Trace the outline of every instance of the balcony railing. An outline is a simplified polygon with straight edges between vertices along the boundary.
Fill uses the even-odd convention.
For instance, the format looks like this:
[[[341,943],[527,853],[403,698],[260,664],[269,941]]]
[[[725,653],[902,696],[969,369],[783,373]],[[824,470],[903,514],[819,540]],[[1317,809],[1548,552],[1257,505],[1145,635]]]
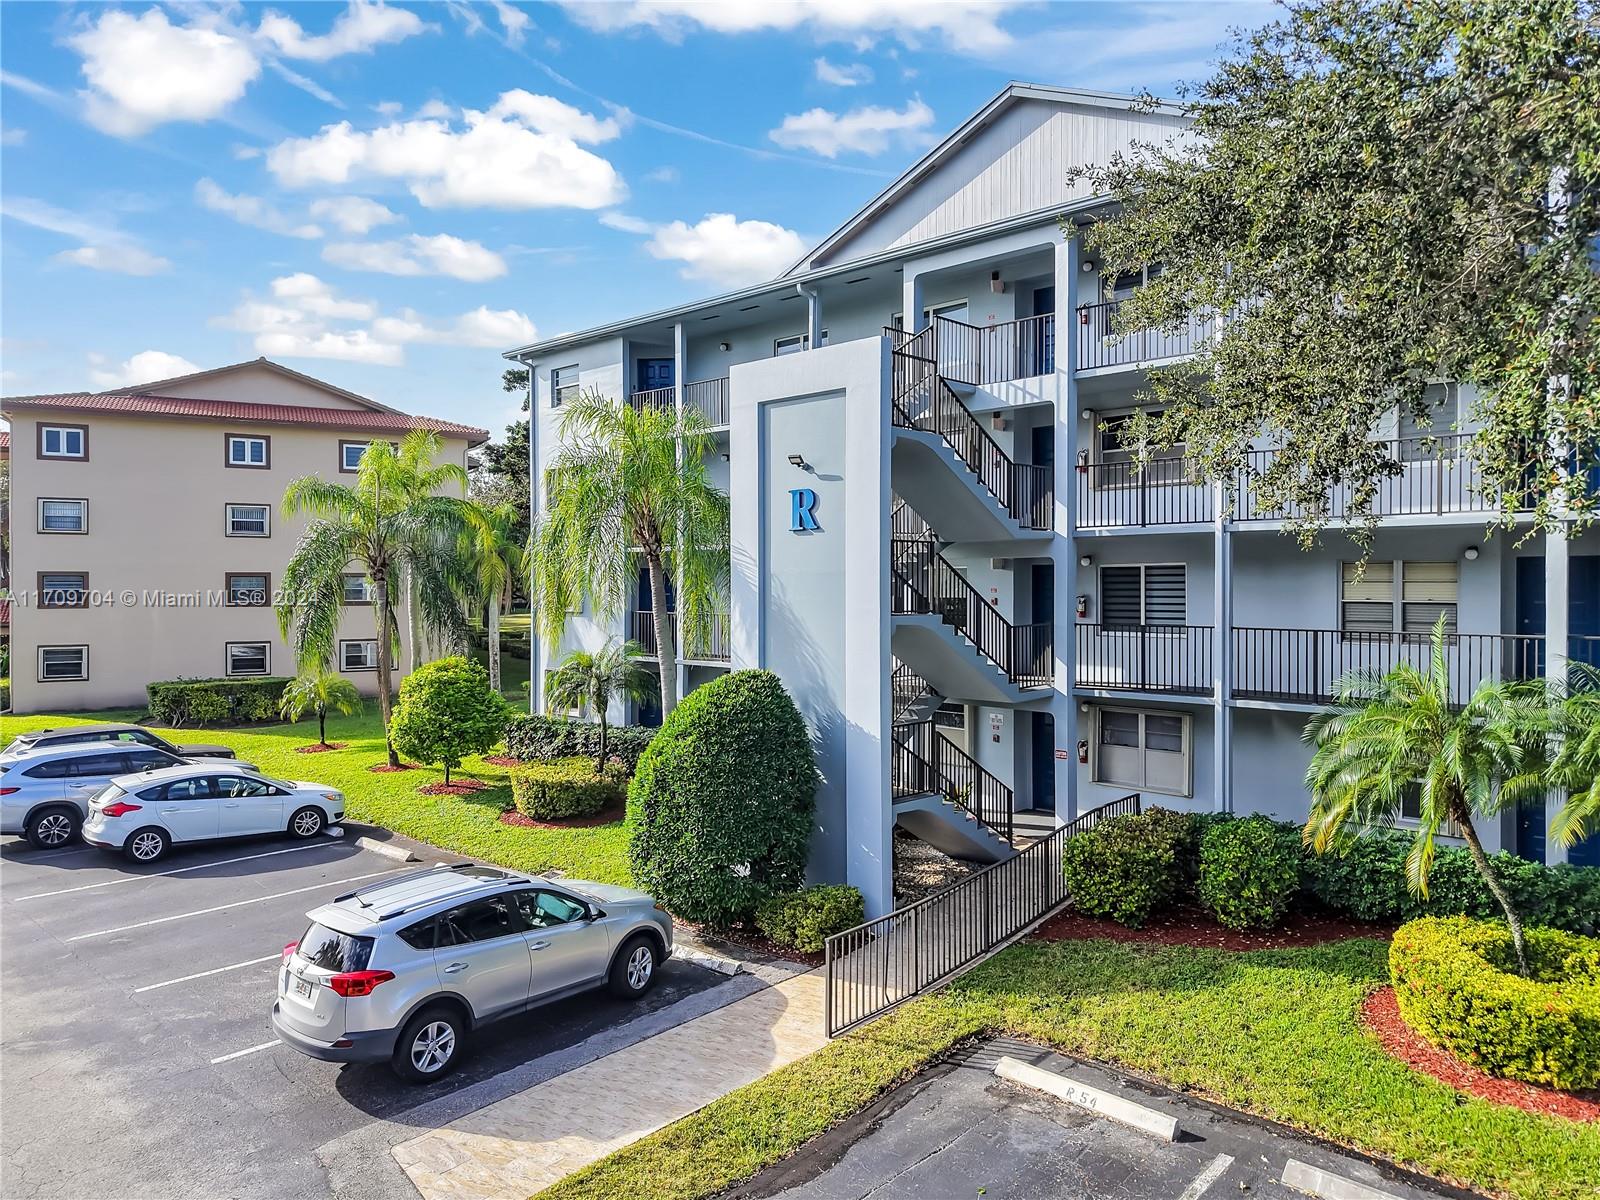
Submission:
[[[634,391],[629,395],[629,404],[638,410],[652,409],[658,411],[672,411],[676,406],[676,387],[667,387]]]
[[[1076,683],[1081,687],[1204,696],[1213,694],[1212,626],[1170,625],[1106,626],[1079,623],[1076,627]]]
[[[1380,479],[1370,505],[1374,516],[1423,515],[1494,512],[1498,506],[1493,498],[1478,492],[1481,475],[1470,453],[1471,434],[1447,434],[1424,437],[1388,441],[1392,459],[1399,464],[1398,473]],[[1258,497],[1255,479],[1269,469],[1280,451],[1270,449],[1250,451],[1239,483],[1236,520],[1245,521],[1289,519],[1307,514],[1294,506],[1268,506]],[[1345,519],[1353,513],[1353,489],[1341,485],[1329,491],[1326,518],[1333,520]]]
[[[710,428],[726,427],[730,422],[729,395],[729,379],[725,377],[688,383],[684,390],[684,408],[698,410]]]
[[[691,637],[685,634],[685,659],[727,661],[730,657],[730,623],[728,614],[719,613],[712,616],[707,627],[699,637]]]
[[[984,385],[1049,374],[1055,371],[1055,314],[1043,314],[988,326],[979,326],[935,315],[931,325],[936,331],[936,354],[941,372],[946,378],[974,385]]]
[[[1117,319],[1122,299],[1078,306],[1078,370],[1084,370],[1151,363],[1190,355],[1213,334],[1216,324],[1214,315],[1202,313],[1191,314],[1186,323],[1176,328],[1143,328],[1120,331]]]
[[[1180,458],[1156,458],[1142,464],[1128,461],[1085,463],[1077,467],[1078,499],[1077,527],[1081,528],[1105,528],[1207,523],[1215,519],[1214,489],[1195,474],[1191,462]]]
[[[1431,658],[1431,639],[1428,633],[1361,633],[1319,629],[1233,628],[1234,677],[1233,693],[1236,698],[1324,704],[1332,699],[1340,679],[1357,671],[1383,674],[1404,662],[1427,672]],[[1544,671],[1545,649],[1543,636],[1514,634],[1453,634],[1444,646],[1453,703],[1464,703],[1478,685],[1486,679],[1513,680],[1538,678]]]
[[[659,654],[659,646],[656,631],[654,611],[646,610],[635,610],[629,613],[629,638],[637,643],[645,654],[654,655]]]

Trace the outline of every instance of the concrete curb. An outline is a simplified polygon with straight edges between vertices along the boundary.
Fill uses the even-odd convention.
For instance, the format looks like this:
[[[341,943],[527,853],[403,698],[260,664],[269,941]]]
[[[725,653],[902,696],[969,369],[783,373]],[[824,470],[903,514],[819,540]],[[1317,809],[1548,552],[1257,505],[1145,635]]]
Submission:
[[[704,967],[724,975],[731,976],[738,974],[744,969],[744,964],[734,959],[718,956],[695,948],[685,947],[680,944],[674,948],[674,958]]]
[[[1175,1141],[1180,1131],[1177,1119],[1113,1094],[1004,1055],[996,1064],[993,1072],[999,1077],[1042,1091],[1066,1102],[1150,1134],[1168,1142]]]
[[[1400,1200],[1395,1194],[1363,1184],[1292,1158],[1286,1162],[1281,1178],[1283,1185],[1323,1200]]]
[[[403,847],[395,846],[367,836],[358,836],[353,843],[358,848],[404,863],[413,863],[422,861],[415,853]]]

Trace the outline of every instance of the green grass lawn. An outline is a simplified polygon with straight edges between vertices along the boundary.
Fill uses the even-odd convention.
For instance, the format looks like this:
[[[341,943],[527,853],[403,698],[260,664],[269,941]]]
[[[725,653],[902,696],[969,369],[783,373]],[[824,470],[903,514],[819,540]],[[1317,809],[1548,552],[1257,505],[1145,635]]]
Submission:
[[[539,1195],[562,1200],[679,1200],[712,1195],[786,1156],[960,1042],[989,1032],[1018,1036],[1106,1062],[1472,1188],[1525,1200],[1593,1200],[1600,1177],[1600,1127],[1530,1114],[1464,1096],[1390,1059],[1358,1025],[1357,1010],[1366,992],[1387,981],[1384,943],[1358,940],[1308,949],[1243,953],[1186,948],[1145,948],[1105,942],[1024,943],[997,956],[939,994],[923,998],[567,1178]]]
[[[548,830],[502,825],[497,816],[511,803],[508,770],[469,758],[457,774],[480,779],[490,786],[469,797],[419,796],[417,787],[442,780],[442,771],[428,767],[401,773],[372,773],[367,769],[386,760],[375,702],[368,702],[367,711],[356,717],[329,716],[328,741],[348,744],[344,750],[313,754],[297,754],[294,748],[316,742],[316,721],[235,729],[190,729],[161,732],[175,742],[214,742],[227,745],[270,776],[328,784],[345,792],[348,816],[454,851],[532,873],[556,869],[578,878],[627,885],[631,883],[627,860],[627,832],[622,821],[590,828]],[[138,710],[71,715],[7,716],[0,724],[5,739],[27,730],[93,721],[138,719]]]

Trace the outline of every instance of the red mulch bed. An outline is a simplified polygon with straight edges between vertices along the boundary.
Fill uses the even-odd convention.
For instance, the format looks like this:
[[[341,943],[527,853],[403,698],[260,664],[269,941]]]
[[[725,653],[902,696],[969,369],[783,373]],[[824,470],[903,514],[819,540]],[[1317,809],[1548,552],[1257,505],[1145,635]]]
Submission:
[[[1576,1121],[1600,1122],[1600,1090],[1569,1092],[1539,1085],[1491,1076],[1427,1042],[1402,1020],[1392,987],[1384,987],[1370,994],[1362,1005],[1361,1022],[1377,1036],[1384,1050],[1404,1064],[1457,1090],[1495,1103],[1512,1105],[1531,1113],[1557,1116]]]
[[[1362,924],[1345,919],[1319,915],[1291,915],[1284,926],[1270,931],[1236,931],[1225,928],[1199,908],[1180,908],[1154,916],[1143,929],[1130,929],[1108,919],[1089,916],[1066,910],[1044,923],[1032,936],[1046,941],[1104,939],[1128,943],[1206,947],[1237,951],[1292,948],[1362,937],[1387,939],[1393,932],[1393,926]]]
[[[617,803],[592,816],[566,819],[558,821],[544,821],[529,817],[512,808],[501,813],[499,820],[507,825],[543,829],[565,829],[588,828],[615,823],[625,817],[625,803]]]
[[[522,760],[509,756],[495,755],[484,757],[482,761],[491,765],[510,768],[525,765]]]
[[[305,754],[320,753],[344,749],[347,743],[316,743],[295,748],[295,752]]]
[[[470,795],[484,789],[487,785],[481,781],[473,779],[459,779],[448,784],[440,783],[425,785],[418,788],[419,795],[450,795],[455,796]]]
[[[411,764],[401,764],[397,766],[392,766],[386,763],[380,763],[369,767],[368,770],[373,773],[395,773],[417,769],[417,767]]]

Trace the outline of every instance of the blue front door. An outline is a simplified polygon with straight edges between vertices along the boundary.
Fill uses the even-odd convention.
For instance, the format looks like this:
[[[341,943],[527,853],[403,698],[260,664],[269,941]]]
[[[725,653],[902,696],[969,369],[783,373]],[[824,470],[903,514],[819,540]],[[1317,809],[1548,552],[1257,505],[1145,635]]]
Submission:
[[[1032,763],[1033,789],[1032,808],[1053,813],[1056,809],[1054,753],[1055,734],[1053,717],[1051,713],[1033,712],[1032,717]]]
[[[637,360],[637,382],[636,391],[641,392],[673,387],[674,382],[674,360],[670,358],[651,358]]]

